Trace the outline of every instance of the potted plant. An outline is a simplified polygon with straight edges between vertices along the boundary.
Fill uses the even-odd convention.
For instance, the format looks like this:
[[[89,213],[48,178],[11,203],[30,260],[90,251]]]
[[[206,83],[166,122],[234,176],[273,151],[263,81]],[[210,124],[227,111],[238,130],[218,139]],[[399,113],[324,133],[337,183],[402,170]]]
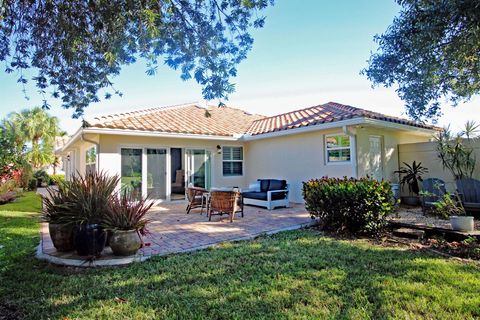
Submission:
[[[406,166],[400,168],[399,170],[394,172],[399,174],[400,178],[400,182],[401,186],[408,185],[409,196],[401,196],[402,203],[415,206],[419,204],[419,193],[420,191],[419,182],[423,181],[422,175],[428,173],[428,169],[422,166],[420,161],[418,164],[414,160],[411,166],[405,162],[402,163]]]
[[[66,183],[59,184],[59,190],[58,192],[50,188],[47,188],[48,195],[42,199],[44,204],[41,217],[43,221],[48,223],[50,237],[55,248],[61,252],[67,252],[73,250],[73,232],[75,224],[75,220],[72,213],[71,206],[65,197]]]
[[[467,216],[463,205],[459,195],[456,191],[454,194],[445,193],[440,200],[435,203],[433,209],[435,214],[441,217],[449,217],[452,229],[458,231],[466,232],[470,232],[474,230],[474,216]]]
[[[115,198],[115,190],[119,183],[119,176],[108,176],[104,173],[89,173],[83,177],[79,175],[74,175],[69,182],[69,187],[66,191],[66,196],[70,204],[70,208],[74,214],[75,227],[74,230],[74,247],[79,255],[84,256],[97,256],[101,254],[106,244],[107,234],[101,223],[103,218],[109,212],[109,205]]]
[[[153,203],[153,201],[142,198],[138,199],[135,195],[130,192],[122,191],[120,196],[113,199],[109,206],[109,212],[103,219],[103,223],[104,227],[112,232],[109,241],[110,248],[115,255],[126,256],[136,254],[142,243],[141,234],[145,234],[145,230],[146,226],[149,221],[146,216]]]

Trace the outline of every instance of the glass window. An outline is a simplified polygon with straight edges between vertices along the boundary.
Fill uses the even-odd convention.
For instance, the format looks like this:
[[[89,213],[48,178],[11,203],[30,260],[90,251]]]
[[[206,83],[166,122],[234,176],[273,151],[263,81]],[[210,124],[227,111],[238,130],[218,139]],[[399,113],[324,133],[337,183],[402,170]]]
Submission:
[[[86,174],[93,173],[96,171],[96,167],[97,153],[96,146],[94,146],[86,150]]]
[[[326,152],[327,162],[331,163],[332,162],[347,162],[351,160],[351,152],[350,137],[347,135],[329,135],[325,137],[326,145]]]
[[[222,149],[223,176],[243,176],[243,147],[236,147],[224,146]]]
[[[142,149],[121,148],[121,180],[122,190],[125,190],[127,192],[132,192],[135,198],[142,198]]]

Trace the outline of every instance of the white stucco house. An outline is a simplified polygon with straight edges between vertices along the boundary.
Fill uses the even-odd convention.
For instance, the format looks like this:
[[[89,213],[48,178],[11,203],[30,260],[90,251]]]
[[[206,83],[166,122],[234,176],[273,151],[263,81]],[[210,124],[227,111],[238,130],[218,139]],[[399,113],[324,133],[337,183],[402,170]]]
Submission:
[[[393,172],[399,167],[398,148],[400,144],[429,141],[438,128],[337,103],[328,103],[269,117],[253,114],[231,107],[202,106],[198,103],[142,110],[103,116],[86,122],[70,139],[60,151],[65,161],[66,178],[77,172],[82,174],[89,170],[100,170],[121,176],[122,184],[135,188],[137,192],[164,201],[184,199],[184,186],[190,184],[203,187],[245,187],[260,178],[286,179],[290,185],[290,202],[302,202],[302,181],[323,176],[338,177],[346,176],[359,177],[369,175],[378,179],[397,180]]]

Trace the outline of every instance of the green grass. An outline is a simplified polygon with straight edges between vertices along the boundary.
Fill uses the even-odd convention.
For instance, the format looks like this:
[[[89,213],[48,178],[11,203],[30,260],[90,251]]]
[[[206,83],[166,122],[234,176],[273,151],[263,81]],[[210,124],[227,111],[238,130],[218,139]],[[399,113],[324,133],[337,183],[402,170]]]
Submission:
[[[8,211],[31,212],[39,212],[42,207],[41,200],[39,196],[36,192],[33,191],[21,193],[17,199],[13,202],[8,203],[0,206],[0,211]]]
[[[153,258],[147,262],[114,269],[80,270],[54,267],[33,258],[34,247],[38,244],[38,231],[37,218],[29,213],[1,211],[0,216],[0,243],[9,253],[1,258],[7,260],[0,272],[0,304],[18,312],[30,319],[60,319],[66,317],[73,319],[206,319],[259,319],[377,319],[388,318],[411,319],[471,319],[480,317],[480,270],[478,266],[446,259],[416,251],[376,246],[363,241],[342,241],[324,237],[313,230],[292,231],[251,241],[225,244],[217,248],[195,253]],[[5,241],[5,233],[11,237]]]

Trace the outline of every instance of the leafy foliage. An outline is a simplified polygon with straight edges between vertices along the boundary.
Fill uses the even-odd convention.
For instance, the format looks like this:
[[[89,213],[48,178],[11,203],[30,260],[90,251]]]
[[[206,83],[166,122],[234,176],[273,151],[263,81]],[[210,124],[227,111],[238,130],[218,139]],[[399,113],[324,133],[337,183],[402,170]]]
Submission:
[[[476,165],[476,157],[472,143],[477,140],[480,126],[472,121],[468,121],[465,126],[465,129],[455,134],[453,134],[449,127],[438,133],[435,138],[437,144],[436,146],[437,154],[442,164],[444,169],[448,169],[456,180],[464,178],[472,178]]]
[[[369,66],[362,71],[375,85],[383,84],[387,87],[398,85],[397,93],[406,102],[407,112],[413,119],[419,120],[438,117],[441,113],[439,99],[448,98],[455,104],[461,101],[469,100],[472,96],[480,92],[480,4],[478,0],[448,0],[442,1],[418,0],[397,0],[402,9],[399,15],[382,35],[375,36],[375,40],[379,46],[379,50],[370,57]]]
[[[393,195],[390,184],[385,181],[380,181],[370,178],[355,179],[346,177],[342,179],[324,177],[320,179],[314,179],[303,183],[303,195],[306,204],[306,208],[312,216],[312,218],[317,217],[326,229],[337,231],[345,231],[357,234],[376,235],[383,230],[387,223],[386,216],[394,210],[394,204]]]
[[[54,148],[55,138],[66,134],[60,130],[58,118],[50,115],[40,107],[36,107],[32,109],[26,109],[19,112],[14,112],[10,114],[8,118],[4,123],[10,135],[14,138],[17,148],[24,147],[27,143],[32,145],[26,152],[25,157],[36,169],[45,165],[49,165],[55,162]]]
[[[57,184],[57,185],[61,183],[65,182],[65,175],[63,174],[54,174],[50,175],[50,180],[51,184]]]
[[[444,219],[446,219],[452,215],[465,215],[466,213],[459,195],[457,193],[451,194],[447,192],[438,200],[440,201],[435,202],[433,207],[431,213]]]
[[[37,187],[41,187],[43,183],[47,184],[48,186],[50,183],[50,177],[46,171],[42,169],[40,170],[36,170],[38,171],[34,172],[33,176],[37,181]]]
[[[428,169],[422,166],[420,161],[417,165],[416,161],[413,161],[412,166],[404,162],[405,167],[401,167],[400,170],[393,172],[398,173],[401,177],[400,183],[403,187],[406,183],[410,193],[414,193],[415,195],[419,195],[420,190],[419,186],[419,182],[423,181],[422,174],[428,173]]]
[[[265,18],[258,14],[269,5],[273,4],[273,0],[159,0],[127,1],[123,0],[101,1],[97,0],[79,1],[62,0],[58,1],[22,1],[5,1],[0,6],[0,61],[7,61],[6,73],[19,71],[18,83],[24,84],[30,81],[24,75],[24,70],[34,68],[39,72],[33,79],[44,99],[44,107],[49,108],[46,95],[49,87],[53,88],[52,97],[61,99],[64,108],[72,108],[77,118],[89,104],[100,100],[99,91],[109,87],[115,94],[122,94],[113,87],[112,78],[119,74],[122,66],[134,63],[139,58],[146,59],[148,67],[146,74],[155,75],[160,56],[164,56],[164,63],[174,69],[179,69],[183,80],[194,78],[203,88],[203,94],[206,99],[221,98],[234,91],[234,86],[228,79],[237,75],[236,65],[242,61],[254,42],[248,29],[263,27]],[[106,92],[105,99],[111,98],[111,92]]]
[[[8,179],[12,178],[14,171],[22,167],[26,160],[23,157],[24,147],[23,145],[19,146],[15,141],[15,137],[3,124],[0,128],[0,177],[3,179]]]

